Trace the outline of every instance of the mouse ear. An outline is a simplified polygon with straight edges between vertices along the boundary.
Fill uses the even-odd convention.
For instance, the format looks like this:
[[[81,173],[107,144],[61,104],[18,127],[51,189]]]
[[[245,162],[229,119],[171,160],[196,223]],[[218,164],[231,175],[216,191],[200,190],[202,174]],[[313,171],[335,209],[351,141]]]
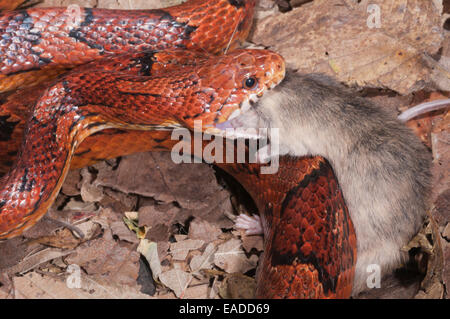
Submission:
[[[430,102],[422,103],[411,108],[401,113],[397,118],[402,122],[406,122],[413,118],[422,114],[424,114],[433,111],[446,108],[446,107],[450,106],[450,99],[443,99],[441,100],[435,100]]]

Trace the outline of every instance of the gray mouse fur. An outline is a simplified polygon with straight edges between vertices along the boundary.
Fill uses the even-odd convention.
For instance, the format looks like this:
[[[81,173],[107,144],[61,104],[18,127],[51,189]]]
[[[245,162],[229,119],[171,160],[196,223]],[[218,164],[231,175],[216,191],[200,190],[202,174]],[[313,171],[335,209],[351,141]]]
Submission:
[[[407,255],[400,250],[419,230],[425,218],[430,187],[432,158],[430,152],[411,131],[391,114],[382,108],[365,99],[358,97],[352,92],[329,77],[317,74],[303,75],[289,71],[281,84],[268,92],[248,110],[230,121],[229,126],[237,128],[279,128],[279,153],[295,156],[322,155],[331,163],[343,192],[357,234],[357,260],[353,296],[367,288],[368,264],[379,264],[382,275],[390,272],[406,261]]]

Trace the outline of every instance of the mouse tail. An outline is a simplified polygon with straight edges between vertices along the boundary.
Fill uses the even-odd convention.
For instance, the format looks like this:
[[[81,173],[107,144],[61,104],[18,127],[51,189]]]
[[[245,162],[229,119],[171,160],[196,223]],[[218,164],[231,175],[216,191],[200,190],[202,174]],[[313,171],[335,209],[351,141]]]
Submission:
[[[439,100],[435,100],[430,102],[422,103],[411,108],[401,113],[397,118],[402,122],[406,122],[413,118],[414,118],[422,114],[424,114],[433,111],[445,108],[449,106],[450,106],[450,99],[443,99]]]

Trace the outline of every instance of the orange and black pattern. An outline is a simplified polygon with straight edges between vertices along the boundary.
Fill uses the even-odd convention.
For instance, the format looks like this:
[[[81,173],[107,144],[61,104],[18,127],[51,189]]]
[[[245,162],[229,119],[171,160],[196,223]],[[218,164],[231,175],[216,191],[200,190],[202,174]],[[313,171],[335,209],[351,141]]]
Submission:
[[[32,88],[0,94],[0,177],[0,234],[4,239],[17,236],[43,216],[54,200],[69,168],[83,167],[101,160],[147,150],[170,150],[177,141],[170,140],[170,131],[139,131],[144,126],[165,126],[180,125],[191,128],[194,119],[202,119],[206,124],[220,121],[234,111],[234,107],[224,108],[225,101],[242,99],[248,92],[237,86],[236,76],[243,76],[241,69],[259,69],[262,75],[268,67],[279,68],[278,56],[267,51],[255,52],[232,50],[247,36],[251,23],[255,1],[233,0],[191,0],[181,5],[160,10],[132,11],[81,9],[82,17],[77,28],[67,31],[65,24],[67,13],[64,9],[33,9],[0,13],[0,93],[39,83]],[[277,174],[262,175],[258,164],[215,164],[235,177],[248,191],[260,210],[265,232],[265,252],[259,268],[257,296],[263,298],[348,298],[351,293],[356,257],[356,237],[342,194],[331,167],[322,157],[300,158],[282,157]],[[94,60],[100,61],[78,67],[57,80],[50,80],[67,69]],[[214,56],[226,50],[233,52],[224,56]],[[251,68],[241,67],[250,61]],[[128,51],[125,55],[111,55]],[[190,49],[184,52],[173,49]]]
[[[357,254],[356,247],[356,235],[342,193],[330,164],[323,157],[299,158],[284,156],[280,158],[279,169],[276,174],[261,174],[259,164],[219,164],[218,166],[235,177],[247,190],[254,199],[262,217],[264,232],[264,255],[259,265],[257,295],[261,298],[348,298],[351,294]]]
[[[255,4],[255,0],[242,1],[232,0],[191,0],[177,6],[154,10],[116,10],[81,8],[79,12],[65,8],[41,8],[0,12],[0,57],[0,92],[11,90],[20,86],[32,85],[74,66],[105,57],[106,55],[147,50],[185,49],[218,53],[236,48],[247,36],[250,29]]]

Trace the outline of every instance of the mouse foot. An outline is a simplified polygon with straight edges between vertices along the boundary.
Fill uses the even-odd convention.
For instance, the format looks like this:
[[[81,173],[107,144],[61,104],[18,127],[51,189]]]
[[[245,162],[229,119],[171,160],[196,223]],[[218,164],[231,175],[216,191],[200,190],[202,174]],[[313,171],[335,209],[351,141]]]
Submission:
[[[249,216],[245,214],[240,214],[236,219],[235,223],[235,227],[239,229],[244,229],[246,235],[256,235],[263,234],[263,230],[261,222],[259,215],[255,215]]]

